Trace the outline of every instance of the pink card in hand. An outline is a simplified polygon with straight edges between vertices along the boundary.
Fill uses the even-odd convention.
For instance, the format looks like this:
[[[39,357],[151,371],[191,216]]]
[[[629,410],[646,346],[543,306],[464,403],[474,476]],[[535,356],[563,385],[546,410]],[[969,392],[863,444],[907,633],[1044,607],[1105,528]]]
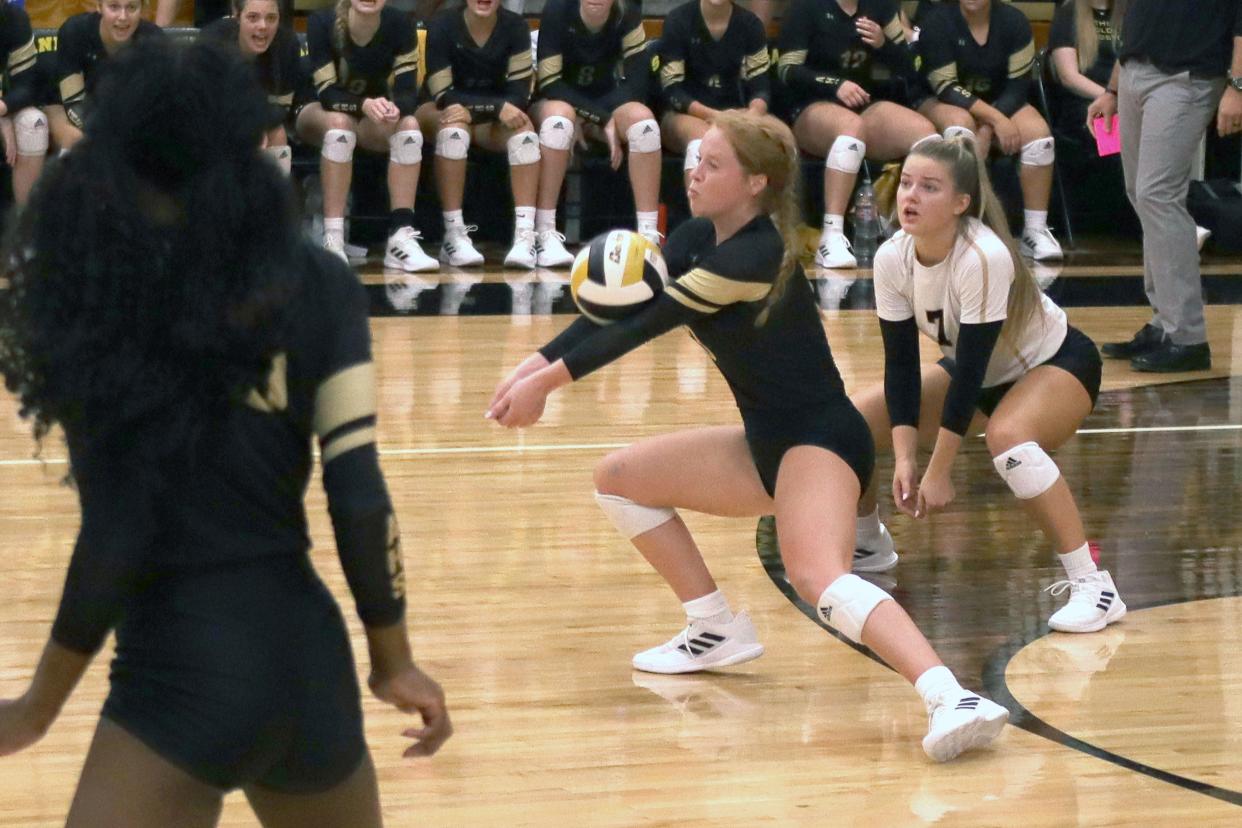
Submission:
[[[1098,155],[1102,157],[1118,154],[1121,148],[1117,114],[1113,114],[1111,118],[1111,124],[1108,128],[1103,117],[1097,117],[1093,123],[1095,136],[1097,145]]]

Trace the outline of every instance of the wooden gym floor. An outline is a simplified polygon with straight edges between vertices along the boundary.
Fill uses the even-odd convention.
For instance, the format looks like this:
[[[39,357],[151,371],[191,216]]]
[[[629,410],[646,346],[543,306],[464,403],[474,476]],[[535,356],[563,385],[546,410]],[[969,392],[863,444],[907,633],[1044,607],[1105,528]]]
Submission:
[[[679,428],[737,421],[727,389],[702,349],[677,331],[551,399],[542,424],[519,434],[498,429],[481,416],[495,384],[507,369],[569,322],[564,273],[444,273],[389,303],[379,270],[363,269],[374,300],[383,462],[404,535],[412,634],[418,659],[445,687],[458,733],[431,761],[401,761],[403,717],[366,698],[367,732],[379,771],[387,824],[395,826],[1037,825],[1237,825],[1242,817],[1242,552],[1242,304],[1242,260],[1205,256],[1213,371],[1192,376],[1147,377],[1107,361],[1101,401],[1081,433],[1056,455],[1131,612],[1123,622],[1091,636],[1048,633],[1045,619],[1061,601],[1040,590],[1062,577],[1051,552],[995,475],[980,439],[970,439],[956,469],[958,502],[931,522],[889,521],[903,558],[896,569],[876,579],[905,606],[963,682],[1011,706],[1013,724],[993,748],[940,767],[921,753],[926,717],[918,697],[899,677],[822,629],[791,598],[766,533],[755,522],[686,515],[732,605],[750,609],[768,651],[762,659],[720,674],[664,678],[630,671],[629,655],[668,638],[683,624],[678,602],[599,513],[590,495],[592,464],[611,447]],[[61,484],[64,448],[51,440],[38,461],[10,397],[0,405],[0,697],[23,690],[48,632],[77,525],[76,496]],[[0,826],[61,825],[107,687],[105,651],[44,741],[22,755],[0,759]],[[1078,252],[1066,268],[1041,273],[1075,324],[1099,342],[1125,338],[1144,321],[1140,263],[1132,251]],[[866,272],[817,276],[833,352],[851,390],[880,380],[883,360]],[[321,491],[314,484],[309,500],[315,562],[346,610],[361,662],[366,651],[335,556]],[[256,825],[241,796],[233,794],[221,825]]]

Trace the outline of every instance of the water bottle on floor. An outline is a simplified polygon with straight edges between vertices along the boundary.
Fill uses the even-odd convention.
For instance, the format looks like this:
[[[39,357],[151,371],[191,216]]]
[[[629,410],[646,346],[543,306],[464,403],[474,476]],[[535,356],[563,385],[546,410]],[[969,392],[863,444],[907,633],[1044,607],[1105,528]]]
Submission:
[[[877,247],[880,230],[877,213],[874,188],[868,175],[855,196],[854,215],[854,234],[852,242],[852,251],[860,267],[868,267],[872,264]]]

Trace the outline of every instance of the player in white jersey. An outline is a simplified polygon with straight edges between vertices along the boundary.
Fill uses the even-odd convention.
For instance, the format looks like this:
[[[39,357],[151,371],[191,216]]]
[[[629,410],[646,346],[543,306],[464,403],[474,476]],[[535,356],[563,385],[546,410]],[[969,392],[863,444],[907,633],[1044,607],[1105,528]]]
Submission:
[[[877,252],[874,265],[874,289],[885,349],[885,382],[853,399],[869,423],[878,451],[891,447],[895,455],[893,497],[898,510],[919,519],[947,507],[955,497],[950,470],[967,428],[983,429],[997,471],[1056,548],[1068,578],[1048,588],[1057,596],[1069,588],[1070,602],[1050,617],[1051,628],[1066,632],[1094,632],[1121,618],[1127,611],[1108,572],[1098,570],[1070,489],[1049,454],[1070,438],[1093,408],[1100,387],[1101,358],[1092,340],[1068,324],[1064,312],[1041,292],[1018,254],[974,143],[967,137],[926,143],[912,151],[903,168],[897,195],[897,215],[902,229]],[[861,497],[855,570],[879,571],[897,563],[891,537],[879,519],[874,483]],[[919,370],[918,332],[938,342],[944,358]],[[918,445],[934,447],[925,472],[918,477]]]

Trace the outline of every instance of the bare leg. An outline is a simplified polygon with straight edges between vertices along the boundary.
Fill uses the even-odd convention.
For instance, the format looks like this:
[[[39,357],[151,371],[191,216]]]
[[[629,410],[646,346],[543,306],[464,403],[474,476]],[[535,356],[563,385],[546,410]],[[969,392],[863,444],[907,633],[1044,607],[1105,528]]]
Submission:
[[[368,753],[351,776],[330,790],[311,794],[287,794],[274,791],[255,785],[245,789],[246,796],[264,828],[301,828],[312,825],[324,828],[379,828],[382,824],[377,779],[371,758]]]

